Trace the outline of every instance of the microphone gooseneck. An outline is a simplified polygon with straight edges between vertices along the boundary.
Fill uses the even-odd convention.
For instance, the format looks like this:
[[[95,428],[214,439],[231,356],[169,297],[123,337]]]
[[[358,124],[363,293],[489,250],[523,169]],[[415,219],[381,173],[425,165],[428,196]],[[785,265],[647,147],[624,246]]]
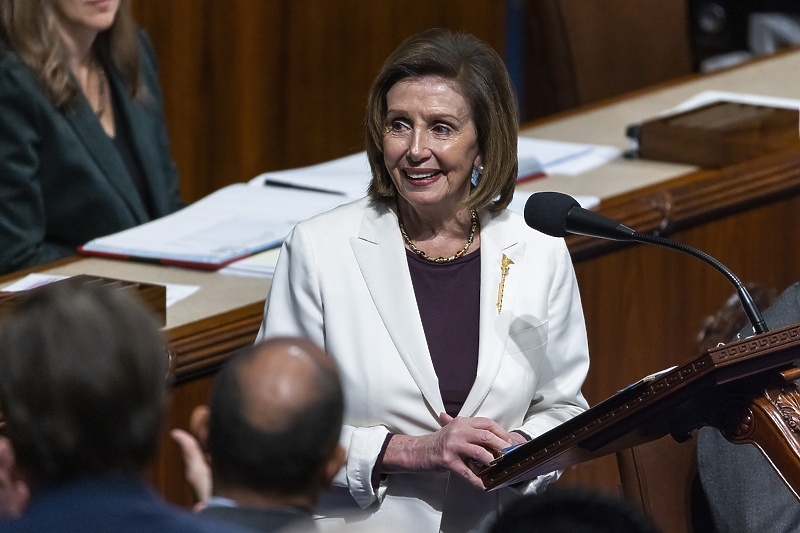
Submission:
[[[735,287],[741,303],[755,333],[766,333],[768,329],[750,294],[735,274],[723,264],[706,253],[684,244],[649,234],[640,233],[617,221],[581,207],[575,199],[566,194],[554,192],[534,193],[526,202],[524,213],[526,223],[531,227],[548,235],[556,237],[563,237],[570,234],[576,234],[619,241],[628,241],[652,244],[677,250],[697,258],[712,266],[726,277]]]

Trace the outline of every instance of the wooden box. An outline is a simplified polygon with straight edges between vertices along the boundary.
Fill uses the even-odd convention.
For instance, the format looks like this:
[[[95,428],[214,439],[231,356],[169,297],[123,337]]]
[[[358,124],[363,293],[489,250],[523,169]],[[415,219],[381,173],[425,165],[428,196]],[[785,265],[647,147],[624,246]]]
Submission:
[[[638,134],[638,157],[643,158],[698,166],[705,168],[718,168],[750,159],[763,154],[791,147],[800,147],[800,114],[797,109],[780,108],[723,101],[719,101],[698,108],[648,121],[641,125]]]
[[[154,314],[157,321],[162,328],[166,325],[166,287],[162,285],[120,280],[88,275],[77,275],[66,279],[86,284],[101,284],[116,290],[133,291]],[[0,315],[1,317],[19,296],[21,292],[0,292]],[[52,282],[59,283],[67,280]]]

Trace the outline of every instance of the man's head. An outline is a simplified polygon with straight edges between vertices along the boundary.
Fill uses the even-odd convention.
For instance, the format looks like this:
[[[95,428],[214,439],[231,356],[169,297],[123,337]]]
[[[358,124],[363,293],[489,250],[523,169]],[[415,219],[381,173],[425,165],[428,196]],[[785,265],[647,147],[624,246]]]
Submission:
[[[68,480],[80,476],[112,472],[140,472],[155,453],[167,398],[169,364],[162,335],[150,314],[135,297],[93,284],[78,284],[66,281],[39,288],[24,296],[0,322],[0,405],[6,424],[5,431],[13,445],[18,466],[34,486]]]
[[[310,341],[297,338],[274,338],[244,350],[235,356],[220,372],[213,390],[209,407],[207,446],[211,459],[213,481],[216,493],[232,489],[242,489],[279,498],[297,496],[313,496],[327,485],[341,465],[342,451],[338,444],[343,414],[343,396],[336,364],[330,356]],[[204,432],[201,428],[197,433],[202,436]]]

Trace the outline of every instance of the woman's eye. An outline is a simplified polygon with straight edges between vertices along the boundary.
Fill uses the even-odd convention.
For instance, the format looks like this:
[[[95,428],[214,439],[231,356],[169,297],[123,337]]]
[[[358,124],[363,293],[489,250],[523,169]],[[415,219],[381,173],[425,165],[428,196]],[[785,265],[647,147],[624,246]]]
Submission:
[[[432,127],[433,134],[434,133],[441,136],[441,135],[445,135],[449,134],[452,130],[453,129],[444,124],[437,124]]]
[[[389,125],[389,129],[394,132],[401,131],[407,128],[407,124],[403,121],[399,120],[392,120]]]

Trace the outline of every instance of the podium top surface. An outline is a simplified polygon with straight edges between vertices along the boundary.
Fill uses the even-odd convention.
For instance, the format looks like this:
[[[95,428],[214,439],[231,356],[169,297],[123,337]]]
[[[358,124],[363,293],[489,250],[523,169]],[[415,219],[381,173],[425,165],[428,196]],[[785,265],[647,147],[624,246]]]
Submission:
[[[678,367],[632,384],[586,411],[507,453],[496,460],[479,474],[488,490],[517,482],[657,439],[669,434],[679,436],[713,422],[723,408],[731,408],[727,401],[729,393],[747,399],[759,393],[764,387],[780,381],[779,370],[793,366],[800,357],[800,325],[792,325],[715,348]]]

